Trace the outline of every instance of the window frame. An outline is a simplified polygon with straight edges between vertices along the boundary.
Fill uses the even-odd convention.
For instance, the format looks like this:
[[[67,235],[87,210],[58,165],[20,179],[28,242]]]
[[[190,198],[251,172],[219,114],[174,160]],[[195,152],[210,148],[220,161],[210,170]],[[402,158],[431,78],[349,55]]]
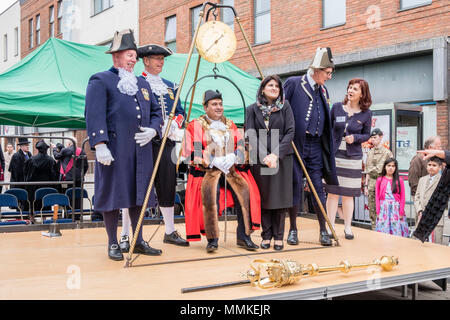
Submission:
[[[432,4],[432,0],[428,0],[426,3],[410,6],[406,7],[402,7],[402,4],[404,0],[399,0],[399,8],[398,12],[400,12],[414,9],[419,8],[425,6],[431,5]]]
[[[59,0],[57,3],[57,31],[56,29],[57,35],[62,33],[62,20],[63,16],[62,7],[62,0]]]
[[[54,27],[55,17],[54,12],[55,10],[54,5],[53,5],[49,7],[49,37],[54,37],[55,33]]]
[[[19,31],[18,27],[15,27],[14,31],[15,37],[15,47],[14,56],[18,56],[19,54]]]
[[[104,1],[106,0],[98,0],[99,1],[100,1],[101,6],[100,10],[96,12],[95,8],[96,9],[95,5],[97,0],[95,0],[93,0],[92,5],[92,13],[91,18],[113,7],[114,5],[114,1],[112,0],[107,0],[109,6],[107,7],[104,6]]]
[[[269,40],[264,41],[260,42],[256,42],[257,27],[256,18],[268,14],[270,17],[271,18],[271,9],[270,0],[269,1],[269,6],[270,6],[269,10],[257,13],[256,10],[257,5],[256,4],[257,0],[253,0],[253,14],[254,28],[253,46],[257,46],[267,44],[271,42],[271,33],[272,29],[271,28],[271,24],[272,20],[270,19],[270,31]]]
[[[177,33],[177,15],[175,14],[165,18],[165,22],[164,39],[164,43],[166,47],[168,47],[172,44],[175,43],[175,50],[173,50],[174,54],[176,51]],[[175,19],[175,37],[170,39],[166,39],[167,30],[170,18],[171,19]]]
[[[40,31],[41,29],[40,14],[37,14],[35,18],[36,19],[35,24],[36,41],[36,45],[40,45],[41,43]]]
[[[5,63],[8,59],[8,34],[6,34],[8,33],[4,34],[3,38],[4,52],[4,61]]]
[[[232,21],[231,24],[224,21],[224,17],[223,13],[224,11],[222,8],[220,12],[220,17],[222,21],[223,22],[229,26],[230,26],[230,27],[234,32],[234,26],[235,20],[234,17]],[[223,1],[225,0],[220,0],[220,4],[224,5]],[[233,6],[234,8],[234,1],[235,0],[231,0],[229,1],[233,1],[232,7]],[[226,5],[228,5],[228,4],[224,4]]]
[[[325,1],[327,0],[322,0],[322,24],[320,30],[324,30],[337,27],[342,26],[346,24],[346,19],[347,6],[346,1],[348,0],[344,0],[345,2],[345,15],[344,17],[345,21],[335,24],[327,26],[325,26]]]
[[[28,39],[29,49],[30,49],[34,47],[34,19],[32,18],[28,20],[28,30],[29,34]]]

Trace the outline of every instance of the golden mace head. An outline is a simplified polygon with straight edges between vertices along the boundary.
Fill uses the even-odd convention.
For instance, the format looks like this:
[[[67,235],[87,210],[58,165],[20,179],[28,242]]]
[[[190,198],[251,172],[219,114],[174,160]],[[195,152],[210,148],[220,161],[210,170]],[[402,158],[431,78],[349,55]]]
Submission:
[[[370,263],[352,265],[347,261],[342,261],[339,265],[324,267],[320,267],[316,264],[302,265],[297,262],[290,260],[282,260],[274,259],[268,260],[260,259],[256,259],[251,262],[251,269],[247,271],[246,275],[252,286],[257,286],[263,289],[267,289],[292,284],[301,279],[303,275],[308,275],[312,276],[317,275],[321,272],[332,271],[338,270],[347,274],[351,269],[367,267],[375,265],[379,266],[385,271],[391,271],[394,267],[398,265],[398,258],[386,256],[383,256],[379,259],[377,259]]]

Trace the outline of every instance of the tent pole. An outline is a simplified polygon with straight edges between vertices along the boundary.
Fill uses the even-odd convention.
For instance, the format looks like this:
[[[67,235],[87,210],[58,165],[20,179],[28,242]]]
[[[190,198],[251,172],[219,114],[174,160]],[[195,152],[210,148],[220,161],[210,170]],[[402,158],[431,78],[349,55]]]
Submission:
[[[198,78],[199,69],[201,58],[200,54],[198,57],[194,81],[195,84],[192,93],[190,101],[190,103],[187,116],[185,122],[185,127],[189,122],[195,93],[196,86],[196,82]],[[178,172],[179,168],[182,151],[182,148],[180,148],[180,149],[177,160],[176,168],[176,172]],[[185,136],[186,134],[184,130],[184,132],[182,141],[182,145],[185,141]]]

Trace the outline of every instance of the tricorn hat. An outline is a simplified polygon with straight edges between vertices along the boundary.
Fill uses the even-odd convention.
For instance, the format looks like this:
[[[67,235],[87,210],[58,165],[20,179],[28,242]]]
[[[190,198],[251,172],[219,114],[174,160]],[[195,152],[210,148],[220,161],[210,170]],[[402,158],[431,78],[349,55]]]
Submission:
[[[131,29],[127,29],[120,31],[116,31],[114,35],[113,41],[109,50],[105,52],[109,54],[125,50],[135,50],[137,53],[137,48],[134,37],[133,32]]]
[[[381,136],[383,135],[383,132],[378,128],[376,128],[372,130],[370,136],[370,137],[378,135]]]
[[[150,44],[139,47],[137,50],[138,57],[141,58],[152,55],[162,55],[165,57],[169,56],[173,54],[173,52],[171,49],[164,46],[159,45],[155,44]]]
[[[28,145],[29,143],[28,139],[26,138],[19,138],[18,141],[18,145]]]
[[[222,94],[217,90],[208,90],[204,93],[203,98],[203,105],[206,106],[208,102],[209,101],[213,99],[222,99]]]
[[[308,67],[316,69],[335,68],[332,55],[331,50],[329,47],[323,48],[318,47],[315,54],[314,58],[310,66]]]
[[[43,151],[45,152],[49,147],[45,142],[44,140],[39,140],[36,144],[35,146],[37,150]]]

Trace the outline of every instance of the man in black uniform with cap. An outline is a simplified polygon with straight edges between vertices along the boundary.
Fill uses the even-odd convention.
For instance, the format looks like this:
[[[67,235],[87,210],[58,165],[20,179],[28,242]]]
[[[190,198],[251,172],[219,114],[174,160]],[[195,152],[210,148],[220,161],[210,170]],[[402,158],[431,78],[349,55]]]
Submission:
[[[189,242],[182,238],[179,233],[175,230],[174,221],[174,206],[176,187],[176,163],[174,159],[176,141],[181,140],[183,133],[181,129],[184,119],[184,111],[181,105],[180,101],[178,101],[175,112],[175,116],[171,124],[166,142],[159,165],[155,181],[155,187],[158,205],[164,218],[165,228],[165,233],[163,242],[180,246],[189,246]],[[138,57],[143,59],[145,69],[142,73],[141,77],[147,81],[151,87],[152,93],[161,108],[161,115],[164,122],[161,133],[164,134],[178,89],[179,86],[159,76],[163,69],[165,58],[173,54],[169,48],[154,44],[149,44],[138,48]],[[152,140],[153,160],[155,164],[161,146],[162,138],[156,137]]]

